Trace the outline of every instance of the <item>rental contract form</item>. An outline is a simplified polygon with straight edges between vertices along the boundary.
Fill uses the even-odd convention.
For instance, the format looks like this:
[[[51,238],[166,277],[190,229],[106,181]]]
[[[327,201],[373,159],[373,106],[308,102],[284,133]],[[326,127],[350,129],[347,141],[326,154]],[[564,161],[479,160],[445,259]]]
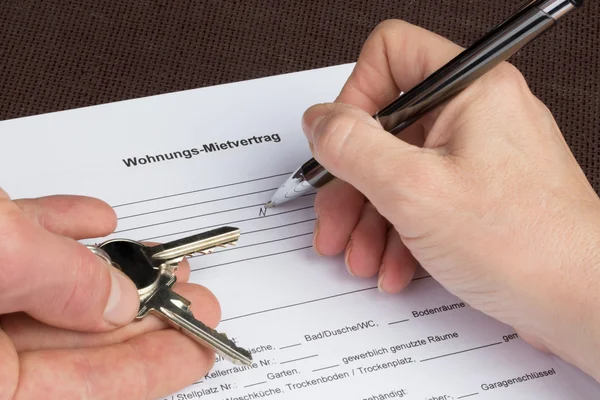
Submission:
[[[511,328],[487,317],[452,295],[422,270],[406,290],[394,296],[378,292],[375,281],[350,277],[341,258],[319,257],[311,247],[314,222],[314,193],[261,214],[261,208],[280,184],[311,155],[299,122],[307,107],[334,99],[354,66],[349,64],[0,122],[0,185],[14,198],[64,194],[96,196],[113,206],[118,216],[117,230],[107,238],[92,238],[85,243],[97,243],[110,237],[163,242],[224,225],[240,227],[241,237],[237,246],[191,260],[191,281],[208,287],[221,304],[222,320],[218,328],[253,353],[254,363],[248,367],[235,366],[218,357],[212,370],[199,381],[167,399],[238,400],[342,399],[347,400],[445,400],[456,399],[489,400],[522,399],[567,400],[600,399],[600,385],[565,362],[529,347]]]

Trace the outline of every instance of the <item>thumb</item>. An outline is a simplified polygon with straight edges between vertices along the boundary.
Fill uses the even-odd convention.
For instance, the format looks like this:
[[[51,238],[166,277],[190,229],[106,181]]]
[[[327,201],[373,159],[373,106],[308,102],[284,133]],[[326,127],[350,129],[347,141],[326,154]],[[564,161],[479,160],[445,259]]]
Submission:
[[[131,280],[122,273],[99,258],[83,245],[72,239],[49,232],[20,212],[15,212],[8,215],[4,214],[0,220],[0,237],[4,237],[0,244],[0,313],[25,312],[44,323],[62,328],[89,331],[101,331],[125,324],[134,319],[139,307],[139,297],[135,286]]]
[[[315,159],[336,177],[349,183],[361,192],[374,204],[381,214],[390,219],[391,215],[398,207],[398,202],[414,200],[422,188],[439,181],[434,175],[437,165],[438,154],[435,150],[422,148],[406,143],[383,129],[371,115],[356,107],[339,103],[319,104],[308,109],[303,116],[303,129],[308,140]]]

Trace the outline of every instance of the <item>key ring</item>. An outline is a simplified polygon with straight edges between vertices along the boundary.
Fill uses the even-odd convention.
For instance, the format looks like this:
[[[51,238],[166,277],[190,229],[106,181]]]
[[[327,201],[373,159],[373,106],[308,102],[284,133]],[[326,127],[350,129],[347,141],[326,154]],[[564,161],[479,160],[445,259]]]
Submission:
[[[102,249],[96,246],[92,245],[86,245],[87,248],[110,265],[112,265],[113,264],[111,259],[109,255]]]

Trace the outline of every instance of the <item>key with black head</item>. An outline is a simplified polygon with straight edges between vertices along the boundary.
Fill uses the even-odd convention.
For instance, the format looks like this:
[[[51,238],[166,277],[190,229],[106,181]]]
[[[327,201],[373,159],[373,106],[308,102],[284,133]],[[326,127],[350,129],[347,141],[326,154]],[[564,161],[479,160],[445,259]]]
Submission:
[[[136,284],[140,298],[140,307],[137,318],[143,318],[149,313],[153,313],[163,318],[192,338],[212,348],[226,360],[239,365],[252,365],[252,356],[248,351],[239,347],[225,335],[214,330],[194,318],[190,308],[191,302],[171,290],[176,281],[175,273],[178,265],[184,258],[196,254],[209,254],[217,248],[235,244],[241,235],[239,229],[232,227],[223,227],[156,246],[147,246],[139,242],[126,239],[113,239],[96,246],[87,246],[95,253],[125,273]]]

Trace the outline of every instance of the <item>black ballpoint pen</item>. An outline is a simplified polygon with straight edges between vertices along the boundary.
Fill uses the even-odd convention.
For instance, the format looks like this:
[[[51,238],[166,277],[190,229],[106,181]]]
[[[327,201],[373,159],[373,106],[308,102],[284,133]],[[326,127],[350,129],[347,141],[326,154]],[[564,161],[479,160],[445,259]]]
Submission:
[[[473,82],[502,62],[506,60],[543,33],[555,25],[558,20],[582,5],[583,0],[534,0],[524,6],[514,14],[418,85],[400,96],[393,102],[373,116],[385,130],[393,134],[397,134],[420,118],[429,111],[449,100]],[[276,191],[265,207],[273,207],[299,197],[308,191],[323,186],[334,177],[313,158],[302,165]]]

